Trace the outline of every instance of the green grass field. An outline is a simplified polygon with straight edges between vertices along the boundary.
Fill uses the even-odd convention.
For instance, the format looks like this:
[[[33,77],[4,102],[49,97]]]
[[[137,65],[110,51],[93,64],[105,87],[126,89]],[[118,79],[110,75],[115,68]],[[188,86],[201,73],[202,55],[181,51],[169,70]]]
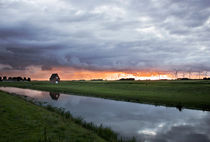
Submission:
[[[28,88],[40,90],[59,92],[66,93],[73,93],[77,95],[93,96],[97,97],[128,101],[142,103],[146,103],[150,104],[170,106],[190,108],[197,109],[206,110],[210,110],[210,81],[206,80],[191,80],[181,81],[176,80],[172,81],[65,81],[58,84],[52,84],[48,82],[37,81],[31,82],[0,82],[0,86],[11,86],[24,88]]]
[[[37,106],[33,104],[15,96],[10,95],[6,93],[0,92],[0,142],[94,142],[92,141],[101,142],[106,142],[92,131],[86,129],[72,121],[62,116],[55,112],[49,111],[43,107]]]

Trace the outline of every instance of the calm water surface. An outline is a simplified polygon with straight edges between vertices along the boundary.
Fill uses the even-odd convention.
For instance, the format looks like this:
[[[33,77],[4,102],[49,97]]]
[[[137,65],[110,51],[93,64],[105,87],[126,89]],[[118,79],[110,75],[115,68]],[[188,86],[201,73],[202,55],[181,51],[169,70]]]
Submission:
[[[92,122],[98,125],[103,124],[103,126],[111,127],[115,131],[120,135],[124,137],[130,137],[135,136],[138,141],[159,142],[210,142],[210,112],[204,111],[185,109],[181,111],[175,108],[169,108],[165,107],[134,103],[119,101],[90,97],[79,96],[47,92],[43,91],[39,91],[27,89],[22,89],[10,87],[0,87],[0,91],[1,90],[11,93],[15,93],[21,95],[27,96],[33,98],[37,101],[44,102],[55,107],[63,107],[66,111],[70,111],[72,115],[76,117],[80,116],[88,122]]]

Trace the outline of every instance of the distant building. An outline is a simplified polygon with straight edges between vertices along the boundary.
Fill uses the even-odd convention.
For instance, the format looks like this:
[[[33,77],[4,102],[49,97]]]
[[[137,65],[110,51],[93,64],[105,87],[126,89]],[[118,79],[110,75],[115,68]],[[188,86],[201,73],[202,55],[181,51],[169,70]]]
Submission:
[[[55,74],[52,74],[49,80],[52,84],[53,83],[58,84],[60,81],[60,79],[57,73],[53,73]]]

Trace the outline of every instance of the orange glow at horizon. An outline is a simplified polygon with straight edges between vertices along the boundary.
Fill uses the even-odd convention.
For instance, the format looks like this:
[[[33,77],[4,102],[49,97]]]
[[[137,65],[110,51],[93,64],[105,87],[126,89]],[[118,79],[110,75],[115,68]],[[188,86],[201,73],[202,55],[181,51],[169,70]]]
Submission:
[[[133,78],[136,80],[150,80],[169,79],[174,79],[174,77],[170,74],[156,72],[136,71],[93,71],[81,69],[67,68],[57,68],[52,71],[49,72],[54,73],[58,73],[62,81],[63,80],[89,80],[94,79],[113,80],[118,80],[122,78]],[[51,75],[50,73],[49,75]]]
[[[8,76],[15,77],[13,76],[31,77],[32,80],[48,80],[52,73],[58,73],[62,81],[63,80],[89,80],[94,79],[113,80],[118,80],[122,78],[133,78],[136,80],[152,80],[169,79],[167,80],[175,79],[175,76],[173,72],[169,72],[141,71],[94,71],[83,69],[77,69],[69,67],[58,67],[54,68],[51,70],[42,70],[40,66],[29,66],[31,67],[27,67],[27,69],[23,71],[18,70],[12,71],[8,71],[4,73],[0,73],[0,76]],[[203,76],[199,76],[195,74],[193,75],[192,73],[191,78],[197,79],[200,77],[205,77]],[[184,77],[183,73],[178,76],[178,78]],[[185,77],[188,77],[187,73],[185,73]]]
[[[143,71],[145,72],[135,71],[93,71],[82,69],[69,68],[65,67],[54,68],[51,70],[41,70],[41,67],[37,66],[30,66],[24,71],[20,71],[16,70],[14,74],[14,72],[8,72],[4,74],[2,72],[0,75],[3,76],[5,75],[9,77],[9,76],[13,77],[14,76],[20,76],[31,77],[33,81],[34,80],[48,80],[51,74],[54,73],[58,73],[62,81],[63,80],[89,80],[94,79],[113,80],[118,80],[122,78],[135,78],[135,80],[151,80],[166,79],[170,79],[174,78],[169,74],[166,74],[153,72],[149,72]]]
[[[122,78],[134,78],[136,80],[151,80],[168,79],[174,79],[169,76],[171,75],[153,75],[153,74],[145,76],[136,76],[130,73],[118,72],[92,72],[86,71],[88,72],[81,71],[83,72],[77,72],[72,75],[57,72],[54,73],[58,73],[62,81],[63,80],[90,80],[95,79],[112,80],[118,80]],[[39,78],[34,78],[34,80],[48,80],[48,77],[47,79]],[[50,73],[49,76],[51,75]]]

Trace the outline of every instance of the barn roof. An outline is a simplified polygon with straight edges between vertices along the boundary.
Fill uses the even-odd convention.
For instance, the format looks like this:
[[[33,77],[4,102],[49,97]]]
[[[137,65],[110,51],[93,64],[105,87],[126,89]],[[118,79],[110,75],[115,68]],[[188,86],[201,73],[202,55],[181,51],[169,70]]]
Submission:
[[[50,78],[52,78],[59,77],[57,73],[53,73],[55,74],[52,74]]]

